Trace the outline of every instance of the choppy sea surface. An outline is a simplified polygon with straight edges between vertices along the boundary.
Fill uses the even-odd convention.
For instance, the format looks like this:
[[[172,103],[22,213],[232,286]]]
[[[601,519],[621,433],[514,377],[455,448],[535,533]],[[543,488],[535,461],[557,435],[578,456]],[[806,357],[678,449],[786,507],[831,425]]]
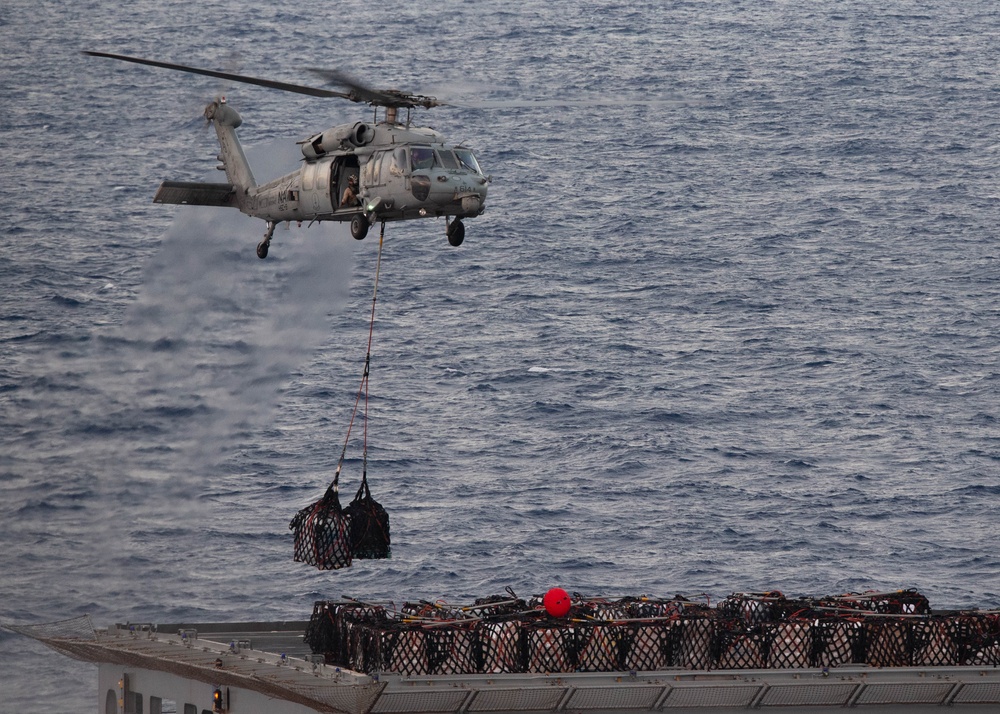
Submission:
[[[12,0],[0,11],[0,623],[46,622],[89,613],[96,623],[307,618],[314,600],[340,596],[467,601],[511,588],[525,596],[557,586],[589,595],[708,593],[777,589],[794,596],[915,587],[937,607],[1000,607],[1000,246],[999,10],[986,0],[767,2],[753,0],[339,3]],[[200,110],[221,91],[244,116],[241,134],[261,181],[295,166],[296,142],[332,125],[370,117],[368,108],[80,56],[83,49],[119,52],[313,85],[309,67],[340,68],[374,85],[418,91],[487,108],[441,108],[415,118],[475,148],[492,182],[486,214],[468,222],[466,243],[453,250],[439,220],[390,224],[386,230],[372,351],[368,468],[372,491],[392,517],[393,558],[322,573],[293,562],[288,519],[325,490],[339,458],[364,365],[378,235],[356,243],[343,225],[279,228],[266,262],[253,254],[264,225],[232,211],[152,205],[159,181],[213,179],[216,149]],[[96,711],[96,670],[0,629],[0,713]],[[347,501],[360,481],[361,430],[353,430],[342,482]]]

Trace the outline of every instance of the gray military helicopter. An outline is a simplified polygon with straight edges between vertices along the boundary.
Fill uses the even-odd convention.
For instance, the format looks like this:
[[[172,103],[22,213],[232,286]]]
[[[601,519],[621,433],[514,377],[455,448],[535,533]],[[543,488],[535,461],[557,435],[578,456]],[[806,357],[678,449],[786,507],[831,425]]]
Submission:
[[[446,105],[433,97],[369,88],[335,71],[311,70],[346,91],[335,91],[105,52],[87,51],[83,54],[208,76],[318,97],[341,98],[375,107],[374,121],[339,125],[300,141],[304,161],[296,171],[258,186],[235,131],[243,122],[238,112],[221,97],[206,106],[205,117],[214,125],[221,149],[219,156],[227,183],[163,181],[153,200],[157,203],[231,207],[267,222],[264,238],[257,246],[258,258],[266,258],[276,224],[286,221],[349,221],[352,236],[361,241],[373,223],[445,216],[447,239],[452,246],[462,245],[465,235],[464,219],[480,215],[484,210],[490,176],[485,176],[471,148],[450,143],[434,129],[411,126],[411,110]],[[406,109],[406,122],[400,122],[400,109]],[[378,122],[378,108],[383,109],[383,120]]]

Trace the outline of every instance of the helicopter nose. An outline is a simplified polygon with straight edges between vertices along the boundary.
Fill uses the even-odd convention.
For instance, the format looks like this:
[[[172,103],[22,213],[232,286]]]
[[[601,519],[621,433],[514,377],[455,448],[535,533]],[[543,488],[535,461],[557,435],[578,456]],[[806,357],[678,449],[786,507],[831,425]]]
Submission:
[[[450,215],[468,217],[480,215],[484,210],[489,180],[478,171],[471,170],[465,165],[451,166],[436,165],[431,168],[412,172],[409,179],[410,194],[421,204],[423,209],[438,215]]]

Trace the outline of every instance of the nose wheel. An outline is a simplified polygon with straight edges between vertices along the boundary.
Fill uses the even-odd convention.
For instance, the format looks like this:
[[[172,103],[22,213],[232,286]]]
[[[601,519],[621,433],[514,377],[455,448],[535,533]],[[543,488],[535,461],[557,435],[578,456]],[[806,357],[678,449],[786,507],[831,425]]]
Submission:
[[[267,257],[270,244],[276,224],[276,223],[270,220],[267,224],[267,230],[264,237],[264,240],[257,245],[256,251],[258,258],[263,259]]]
[[[446,232],[449,244],[454,247],[458,247],[463,243],[465,235],[465,229],[464,224],[460,219],[456,219],[447,225]]]

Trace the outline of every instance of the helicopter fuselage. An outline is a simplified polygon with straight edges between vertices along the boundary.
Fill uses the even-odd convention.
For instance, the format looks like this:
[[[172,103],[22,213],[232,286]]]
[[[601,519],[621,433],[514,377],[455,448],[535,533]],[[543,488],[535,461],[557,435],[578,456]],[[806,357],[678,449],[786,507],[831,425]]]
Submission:
[[[446,105],[433,97],[390,89],[380,90],[364,85],[335,70],[310,69],[328,82],[343,87],[343,91],[322,88],[106,52],[84,51],[85,55],[112,59],[317,97],[338,98],[383,109],[384,121],[371,124],[362,122],[337,126],[300,142],[304,161],[298,170],[258,186],[236,133],[243,119],[222,97],[205,107],[205,116],[215,127],[220,147],[220,169],[226,172],[228,183],[163,181],[153,202],[237,208],[268,223],[264,239],[257,247],[257,256],[265,259],[277,222],[350,221],[352,237],[361,240],[373,223],[445,216],[446,235],[451,246],[461,246],[466,231],[462,219],[483,213],[490,178],[484,175],[473,152],[465,146],[450,144],[434,129],[411,127],[409,110]],[[401,109],[407,110],[407,124],[396,121]]]
[[[451,144],[434,129],[410,127],[388,121],[375,124],[359,122],[337,126],[300,142],[303,159],[299,169],[258,186],[235,133],[242,121],[237,111],[223,102],[214,102],[206,107],[206,117],[215,124],[220,144],[220,169],[225,170],[229,184],[203,184],[164,182],[154,200],[163,203],[180,203],[237,207],[245,214],[268,221],[271,230],[276,222],[352,221],[352,232],[356,238],[364,237],[368,224],[429,217],[466,218],[480,215],[484,211],[489,179],[484,175],[473,152],[465,146]],[[355,229],[359,216],[364,218],[360,236]]]
[[[300,220],[348,220],[359,211],[368,215],[370,221],[391,221],[434,216],[474,217],[484,210],[488,182],[470,150],[448,144],[438,132],[425,128],[408,128],[398,125],[357,123],[335,127],[302,143],[303,164],[295,171],[248,191],[241,210],[250,215],[273,221]],[[356,200],[342,201],[352,175],[357,182]]]

